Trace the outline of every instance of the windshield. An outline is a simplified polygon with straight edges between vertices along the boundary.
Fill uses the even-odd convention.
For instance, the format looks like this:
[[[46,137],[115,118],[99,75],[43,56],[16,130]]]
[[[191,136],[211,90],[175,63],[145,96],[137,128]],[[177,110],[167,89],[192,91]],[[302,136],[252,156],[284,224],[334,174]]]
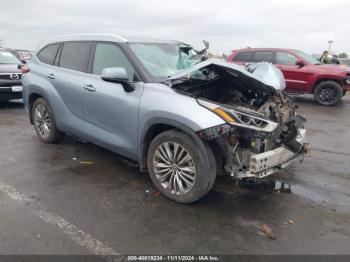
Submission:
[[[21,63],[14,55],[9,52],[5,51],[0,51],[0,64],[19,64]]]
[[[301,51],[297,51],[298,55],[300,56],[308,62],[315,65],[319,65],[321,63],[314,57],[313,56]]]
[[[143,65],[152,76],[159,79],[166,78],[175,74],[181,71],[190,67],[199,61],[199,58],[194,55],[196,55],[192,48],[192,47],[179,43],[131,43],[130,47],[134,53]]]

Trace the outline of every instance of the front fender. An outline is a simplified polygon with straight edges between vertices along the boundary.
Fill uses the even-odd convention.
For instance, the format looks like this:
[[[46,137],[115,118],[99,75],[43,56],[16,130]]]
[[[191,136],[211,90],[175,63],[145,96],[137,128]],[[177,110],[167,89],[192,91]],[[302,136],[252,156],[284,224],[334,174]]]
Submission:
[[[160,124],[173,127],[183,131],[190,135],[203,150],[205,146],[196,133],[197,131],[226,123],[219,116],[198,104],[195,98],[182,94],[176,92],[169,87],[163,84],[151,83],[153,84],[146,84],[140,101],[139,110],[138,154],[138,157],[141,169],[145,166],[145,162],[148,140],[145,140],[147,133],[152,126]]]
[[[202,152],[206,152],[206,147],[204,143],[192,128],[182,123],[172,119],[160,117],[156,117],[147,121],[144,126],[140,133],[139,138],[139,149],[138,147],[139,158],[140,170],[144,170],[147,165],[147,144],[148,146],[147,139],[147,135],[149,130],[153,127],[160,124],[170,126],[182,131],[190,135]],[[209,155],[206,155],[207,159],[206,158],[206,163],[210,163]]]
[[[322,74],[324,75],[318,75],[314,80],[311,86],[312,88],[311,92],[313,92],[314,88],[320,83],[324,81],[334,81],[338,83],[343,87],[343,86],[345,83],[345,77],[343,78],[339,76],[326,74]]]

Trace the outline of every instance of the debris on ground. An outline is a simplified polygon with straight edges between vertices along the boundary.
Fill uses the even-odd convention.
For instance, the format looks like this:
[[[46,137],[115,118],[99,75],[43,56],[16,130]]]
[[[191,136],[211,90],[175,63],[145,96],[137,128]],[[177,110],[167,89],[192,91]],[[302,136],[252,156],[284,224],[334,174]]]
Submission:
[[[157,197],[160,195],[160,191],[156,192],[154,196]]]
[[[148,190],[145,191],[145,196],[148,197],[149,197],[150,193],[150,191]]]
[[[284,228],[284,229],[288,227],[289,225],[293,225],[295,223],[294,220],[290,219],[289,218],[288,222],[284,222],[282,228]]]
[[[77,158],[73,157],[72,159],[73,161],[77,161]]]
[[[80,161],[80,164],[90,165],[94,163],[91,161]]]
[[[272,229],[265,224],[261,224],[259,227],[259,230],[265,234],[267,236],[272,239],[276,239],[276,235],[273,233]]]

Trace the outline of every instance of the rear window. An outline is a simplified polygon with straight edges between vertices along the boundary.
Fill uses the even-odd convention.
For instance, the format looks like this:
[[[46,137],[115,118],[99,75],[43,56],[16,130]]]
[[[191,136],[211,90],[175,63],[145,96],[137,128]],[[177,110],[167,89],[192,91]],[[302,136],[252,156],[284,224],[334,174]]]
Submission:
[[[67,43],[64,43],[61,53],[60,59],[59,62],[59,66],[68,69],[83,72],[88,72],[88,67],[90,55],[91,48],[92,44],[89,42],[71,42]]]
[[[53,65],[57,52],[59,48],[59,44],[52,44],[54,45],[49,45],[42,49],[38,54],[38,56],[37,56],[40,61],[47,64]]]
[[[273,52],[262,51],[259,51],[255,52],[255,53],[253,57],[253,61],[256,62],[268,62],[272,63],[273,61]]]
[[[252,60],[253,52],[241,52],[239,53],[234,57],[232,61],[250,62],[252,62]]]

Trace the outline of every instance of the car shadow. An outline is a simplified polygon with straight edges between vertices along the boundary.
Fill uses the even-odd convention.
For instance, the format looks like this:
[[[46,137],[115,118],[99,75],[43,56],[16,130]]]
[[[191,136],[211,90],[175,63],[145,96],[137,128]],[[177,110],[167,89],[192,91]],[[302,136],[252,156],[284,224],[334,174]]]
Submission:
[[[0,110],[5,109],[12,109],[23,108],[24,106],[23,102],[21,101],[23,100],[15,100],[11,101],[0,101]]]
[[[340,108],[350,103],[350,101],[349,96],[344,96],[339,103],[333,106],[324,106],[317,103],[314,99],[312,95],[307,95],[290,95],[296,103],[302,106],[315,106],[325,108]]]

